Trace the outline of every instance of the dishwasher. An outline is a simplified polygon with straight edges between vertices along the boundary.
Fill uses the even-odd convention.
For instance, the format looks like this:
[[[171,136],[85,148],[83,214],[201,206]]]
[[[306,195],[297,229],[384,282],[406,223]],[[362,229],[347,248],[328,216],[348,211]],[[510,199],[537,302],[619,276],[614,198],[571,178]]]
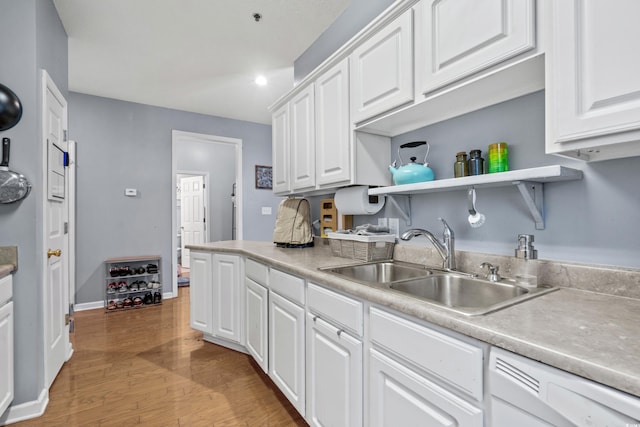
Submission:
[[[490,353],[489,382],[491,414],[491,427],[540,427],[544,426],[571,427],[577,426],[600,427],[640,427],[640,398],[625,393],[600,384],[498,348],[492,348]]]

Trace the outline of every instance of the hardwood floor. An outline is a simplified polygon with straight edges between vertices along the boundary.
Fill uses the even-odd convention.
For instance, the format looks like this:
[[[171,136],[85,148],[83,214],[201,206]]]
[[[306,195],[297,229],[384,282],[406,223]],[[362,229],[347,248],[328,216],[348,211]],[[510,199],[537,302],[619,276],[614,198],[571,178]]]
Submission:
[[[34,426],[215,426],[307,426],[304,420],[249,356],[203,341],[202,334],[189,328],[189,287],[179,288],[179,298],[164,301],[161,306],[112,313],[96,310],[75,313],[76,330],[73,336],[74,355],[64,366],[50,389],[50,401],[44,416],[12,425],[17,427]]]

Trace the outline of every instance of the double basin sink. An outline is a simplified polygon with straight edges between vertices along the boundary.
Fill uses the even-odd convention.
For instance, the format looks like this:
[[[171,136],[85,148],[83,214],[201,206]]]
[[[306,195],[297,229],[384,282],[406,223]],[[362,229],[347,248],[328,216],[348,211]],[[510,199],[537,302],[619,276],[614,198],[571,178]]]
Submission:
[[[549,286],[527,287],[519,286],[513,281],[509,279],[504,279],[494,282],[475,277],[467,274],[434,269],[429,269],[413,264],[391,261],[381,261],[354,265],[321,268],[321,270],[345,279],[361,283],[382,287],[429,302],[464,315],[480,315],[495,311],[516,304],[557,289]]]

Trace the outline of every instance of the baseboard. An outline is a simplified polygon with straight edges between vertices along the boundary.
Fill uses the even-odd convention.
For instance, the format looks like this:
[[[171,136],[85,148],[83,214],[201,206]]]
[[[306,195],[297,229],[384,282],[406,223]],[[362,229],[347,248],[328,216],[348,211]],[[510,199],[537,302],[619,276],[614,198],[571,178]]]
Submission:
[[[74,305],[74,311],[82,311],[96,309],[100,308],[103,309],[105,308],[104,301],[96,301],[94,302],[82,303]]]
[[[37,400],[27,402],[14,406],[10,406],[0,418],[0,425],[6,425],[22,421],[39,417],[43,415],[49,402],[49,393],[48,389],[43,389],[40,394]]]

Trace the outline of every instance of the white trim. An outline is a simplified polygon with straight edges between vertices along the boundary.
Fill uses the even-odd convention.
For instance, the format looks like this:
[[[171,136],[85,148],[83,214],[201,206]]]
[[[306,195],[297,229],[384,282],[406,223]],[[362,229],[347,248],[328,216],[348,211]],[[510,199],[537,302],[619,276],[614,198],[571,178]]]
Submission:
[[[85,311],[87,310],[98,309],[98,308],[103,309],[105,308],[105,301],[101,300],[102,301],[98,301],[83,303],[78,304],[74,306],[76,312]]]
[[[235,169],[236,193],[236,240],[243,240],[243,196],[242,165],[242,139],[225,137],[182,131],[173,129],[172,132],[172,151],[171,190],[172,198],[171,255],[172,276],[171,280],[172,286],[172,297],[178,297],[177,268],[177,261],[174,256],[176,252],[177,244],[177,213],[176,174],[179,173],[177,166],[177,147],[180,139],[185,138],[196,139],[205,142],[234,144],[235,148],[235,153],[236,165]]]
[[[43,415],[49,403],[49,393],[48,389],[42,389],[37,400],[26,402],[18,405],[10,406],[2,416],[0,416],[0,425],[6,425],[22,421],[39,417]]]

